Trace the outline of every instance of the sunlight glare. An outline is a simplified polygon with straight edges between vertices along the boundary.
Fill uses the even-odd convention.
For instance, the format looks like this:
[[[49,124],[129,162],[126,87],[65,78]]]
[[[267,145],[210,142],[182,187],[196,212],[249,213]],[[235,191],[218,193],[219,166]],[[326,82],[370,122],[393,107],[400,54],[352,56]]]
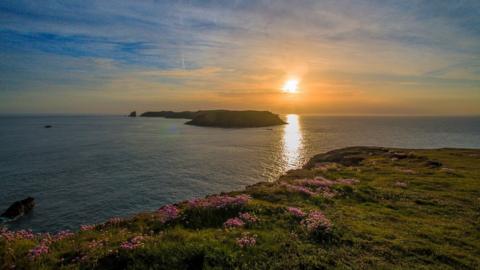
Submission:
[[[298,91],[298,85],[299,81],[295,79],[291,79],[287,81],[286,81],[282,89],[284,92],[289,93],[297,93]]]
[[[287,124],[284,129],[283,144],[283,154],[286,165],[286,170],[297,168],[303,162],[302,157],[302,152],[304,147],[303,142],[303,136],[299,120],[299,116],[295,114],[290,114],[286,116]]]

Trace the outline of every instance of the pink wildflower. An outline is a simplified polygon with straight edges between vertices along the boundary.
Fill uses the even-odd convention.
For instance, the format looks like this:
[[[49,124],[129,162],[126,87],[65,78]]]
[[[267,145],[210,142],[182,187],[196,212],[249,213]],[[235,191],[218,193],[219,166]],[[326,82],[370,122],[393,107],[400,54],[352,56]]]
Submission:
[[[29,251],[28,255],[27,255],[29,259],[34,260],[40,257],[45,254],[48,254],[49,250],[49,248],[47,244],[43,242],[42,242],[37,246],[35,247],[30,250]]]
[[[254,246],[256,243],[256,235],[251,235],[247,233],[243,233],[241,238],[237,238],[236,241],[237,245],[241,247],[241,248]]]
[[[239,218],[235,217],[236,218],[231,218],[224,222],[224,224],[223,224],[225,228],[228,228],[241,227],[245,225],[245,222],[243,221]]]
[[[64,230],[59,232],[54,235],[52,240],[55,241],[60,241],[70,237],[74,235],[74,233],[68,230]]]
[[[306,215],[301,209],[294,207],[289,207],[288,206],[287,211],[294,216],[299,217],[304,217]]]
[[[88,249],[92,250],[100,248],[104,246],[104,242],[102,241],[98,241],[94,239],[95,240],[90,241],[87,245]]]
[[[303,186],[322,187],[329,187],[336,183],[335,182],[331,180],[322,177],[318,177],[314,179],[308,179],[296,180],[295,182],[300,185]]]
[[[18,240],[19,239],[26,239],[31,240],[35,238],[35,234],[30,230],[25,230],[11,231],[6,228],[0,228],[0,236],[8,241]]]
[[[157,213],[160,217],[162,221],[163,222],[167,222],[176,218],[179,216],[179,212],[181,212],[173,205],[169,205],[166,205],[157,210]]]
[[[124,242],[120,245],[120,248],[128,250],[131,250],[139,248],[143,246],[144,245],[142,241],[144,240],[144,237],[142,236],[135,236],[129,240]]]
[[[302,193],[307,195],[312,196],[316,194],[317,193],[313,192],[307,188],[306,187],[293,185],[283,183],[282,185],[286,187],[288,191]]]
[[[118,217],[112,217],[114,218],[110,218],[107,222],[107,224],[112,225],[119,225],[122,221],[122,219]]]
[[[96,225],[81,225],[80,227],[80,231],[90,231],[95,229]]]
[[[253,214],[251,214],[247,212],[243,213],[240,213],[239,216],[240,219],[247,223],[254,223],[258,221],[258,218]]]
[[[301,223],[303,225],[307,228],[307,230],[311,232],[319,230],[331,231],[332,225],[331,221],[327,218],[325,216],[321,211],[311,211],[308,215]]]
[[[233,206],[240,206],[246,204],[251,198],[250,196],[244,194],[235,196],[221,195],[216,195],[212,196],[202,199],[195,199],[188,201],[189,206],[195,208],[223,208]]]
[[[359,183],[359,180],[355,179],[337,179],[336,181],[338,184],[351,185],[358,183]]]

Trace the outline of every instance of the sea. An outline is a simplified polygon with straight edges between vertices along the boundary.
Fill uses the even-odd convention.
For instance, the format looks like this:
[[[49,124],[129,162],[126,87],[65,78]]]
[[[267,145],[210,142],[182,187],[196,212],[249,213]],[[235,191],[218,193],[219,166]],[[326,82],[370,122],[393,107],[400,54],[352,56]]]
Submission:
[[[291,114],[282,116],[289,124],[272,127],[233,129],[187,126],[182,119],[146,118],[132,118],[121,116],[0,116],[0,212],[4,211],[13,202],[31,196],[35,198],[36,206],[32,212],[16,221],[4,224],[11,229],[31,229],[36,232],[53,232],[61,230],[78,230],[79,225],[101,223],[113,217],[128,217],[140,212],[156,210],[163,205],[225,191],[240,190],[246,186],[262,181],[274,181],[286,171],[300,167],[315,154],[342,147],[362,145],[409,148],[480,148],[480,117],[369,117],[309,116]]]

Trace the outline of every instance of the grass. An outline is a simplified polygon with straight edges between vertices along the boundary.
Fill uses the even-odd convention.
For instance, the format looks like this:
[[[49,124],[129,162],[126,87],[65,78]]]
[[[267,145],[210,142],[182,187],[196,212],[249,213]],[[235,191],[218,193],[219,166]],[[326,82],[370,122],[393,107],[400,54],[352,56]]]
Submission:
[[[141,213],[129,219],[98,224],[92,229],[78,232],[71,236],[49,242],[47,252],[31,259],[28,255],[47,235],[15,235],[7,240],[5,231],[0,238],[0,268],[5,269],[130,269],[480,269],[480,150],[452,149],[425,150],[370,148],[347,148],[316,156],[302,169],[291,171],[273,183],[262,182],[248,187],[244,190],[223,194],[232,197],[242,194],[251,195],[249,202],[216,207],[193,207],[191,203],[183,202],[176,204],[179,214],[166,218],[156,213]],[[304,186],[316,194],[311,195],[289,188],[288,185],[298,185],[298,179],[313,179],[317,177],[331,179],[358,179],[359,183],[347,184],[335,182],[326,188],[336,196],[330,197],[308,185]],[[313,231],[307,229],[302,217],[296,217],[287,211],[287,207],[296,207],[306,212],[321,211],[332,224],[332,228],[318,227]],[[256,215],[259,221],[237,228],[224,228],[223,223],[230,218],[237,217],[242,211]],[[140,246],[130,249],[119,247],[136,236],[142,236]],[[254,245],[241,247],[237,241],[247,234],[257,240]]]

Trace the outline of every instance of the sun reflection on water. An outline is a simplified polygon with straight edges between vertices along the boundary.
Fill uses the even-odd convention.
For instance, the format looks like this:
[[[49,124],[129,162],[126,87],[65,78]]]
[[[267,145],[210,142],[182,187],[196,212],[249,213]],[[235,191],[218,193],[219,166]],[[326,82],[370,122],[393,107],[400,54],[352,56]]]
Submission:
[[[299,120],[299,116],[295,114],[290,114],[286,116],[286,118],[288,124],[284,126],[283,141],[283,157],[285,165],[286,170],[294,169],[302,165],[302,152],[304,147],[303,140],[303,135],[301,127]]]

